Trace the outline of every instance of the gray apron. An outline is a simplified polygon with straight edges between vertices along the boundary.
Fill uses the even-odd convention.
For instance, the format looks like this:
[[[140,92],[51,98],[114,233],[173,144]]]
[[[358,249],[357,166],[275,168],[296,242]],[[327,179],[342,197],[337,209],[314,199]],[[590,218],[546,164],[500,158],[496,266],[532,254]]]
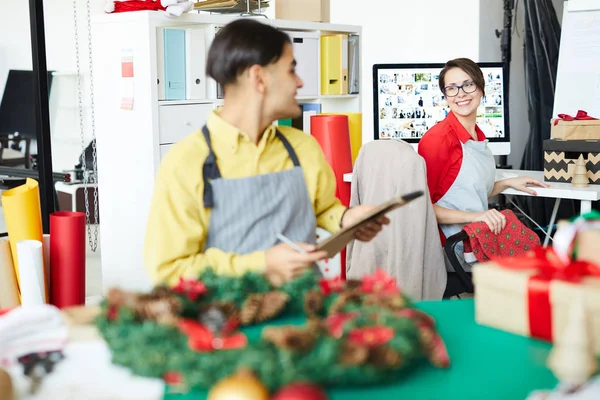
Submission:
[[[492,190],[495,182],[496,169],[494,156],[488,147],[488,140],[480,141],[468,140],[465,144],[461,143],[463,155],[461,167],[455,181],[441,199],[437,201],[436,205],[453,210],[457,210],[469,212],[482,212],[488,210],[488,197]],[[455,250],[466,270],[471,271],[470,263],[477,261],[472,253],[464,254],[464,246],[462,242],[456,245]],[[460,232],[465,224],[442,224],[440,227],[446,238]]]
[[[284,171],[242,178],[223,179],[218,168],[208,129],[204,125],[202,132],[208,146],[209,154],[204,163],[203,168],[204,192],[203,197],[204,208],[211,208],[209,227],[205,248],[217,248],[225,252],[231,252],[239,254],[246,254],[271,248],[279,242],[276,235],[280,233],[295,242],[303,242],[312,244],[316,243],[316,218],[307,188],[302,169],[296,154],[289,142],[278,130],[275,135],[283,144],[295,167]]]

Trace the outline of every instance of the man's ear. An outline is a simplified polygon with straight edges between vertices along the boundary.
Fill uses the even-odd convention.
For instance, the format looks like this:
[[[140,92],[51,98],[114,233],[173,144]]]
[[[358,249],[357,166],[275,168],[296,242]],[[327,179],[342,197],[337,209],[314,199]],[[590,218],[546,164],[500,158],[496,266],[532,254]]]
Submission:
[[[268,80],[268,71],[263,67],[259,65],[253,65],[247,70],[247,74],[249,83],[257,92],[262,94],[266,93]]]

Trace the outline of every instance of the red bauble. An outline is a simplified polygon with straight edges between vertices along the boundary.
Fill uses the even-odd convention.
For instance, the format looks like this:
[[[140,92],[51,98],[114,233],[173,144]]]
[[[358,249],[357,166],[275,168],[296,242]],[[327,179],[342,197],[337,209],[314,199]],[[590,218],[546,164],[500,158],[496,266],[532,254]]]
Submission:
[[[274,394],[271,400],[327,400],[328,397],[325,391],[318,385],[307,382],[298,382],[287,385]]]

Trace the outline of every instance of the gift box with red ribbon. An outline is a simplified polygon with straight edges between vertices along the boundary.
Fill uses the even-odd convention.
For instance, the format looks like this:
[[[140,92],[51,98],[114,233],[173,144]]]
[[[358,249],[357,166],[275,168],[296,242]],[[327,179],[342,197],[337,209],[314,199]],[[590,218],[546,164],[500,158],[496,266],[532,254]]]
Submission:
[[[575,116],[573,116],[566,114],[558,114],[558,118],[551,119],[551,139],[574,140],[600,140],[600,120],[587,114],[588,113],[580,109]]]
[[[595,352],[600,356],[600,266],[586,261],[573,261],[562,256],[552,248],[539,248],[517,257],[500,258],[490,262],[478,264],[473,267],[473,278],[475,286],[475,316],[477,323],[520,335],[551,342],[561,334],[567,324],[571,302],[582,296],[593,333]]]

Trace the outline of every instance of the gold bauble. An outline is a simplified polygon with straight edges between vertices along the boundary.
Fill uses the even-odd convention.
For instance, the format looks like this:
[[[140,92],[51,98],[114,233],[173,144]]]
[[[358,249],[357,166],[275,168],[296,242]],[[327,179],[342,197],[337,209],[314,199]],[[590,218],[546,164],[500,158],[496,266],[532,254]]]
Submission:
[[[14,398],[12,382],[10,375],[3,369],[0,368],[0,400],[13,400]]]
[[[215,384],[210,390],[208,394],[208,400],[269,400],[269,391],[257,378],[250,373],[245,372],[241,372],[223,379]]]

